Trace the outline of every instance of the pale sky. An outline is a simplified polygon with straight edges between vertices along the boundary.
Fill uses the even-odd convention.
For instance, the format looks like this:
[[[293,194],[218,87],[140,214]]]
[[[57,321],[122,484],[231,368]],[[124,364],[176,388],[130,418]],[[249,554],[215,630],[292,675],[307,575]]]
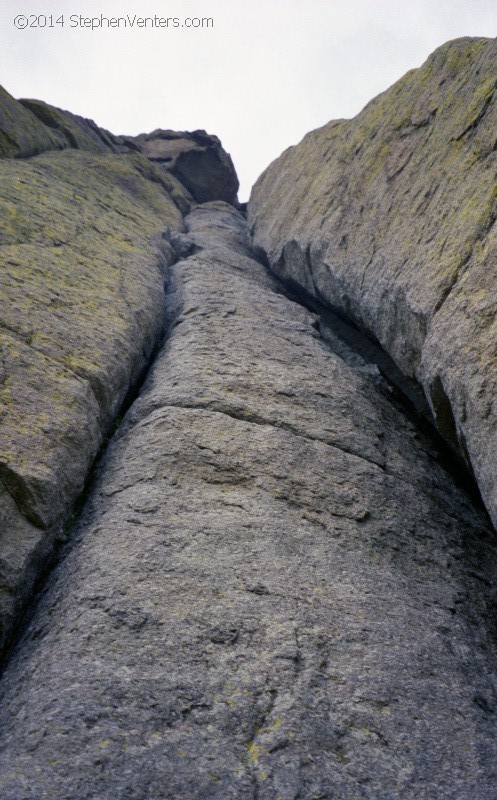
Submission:
[[[273,159],[307,132],[335,118],[354,116],[371,98],[389,86],[411,68],[419,66],[436,47],[457,36],[497,36],[497,0],[383,0],[163,0],[2,0],[0,11],[0,82],[15,97],[38,98],[92,119],[114,133],[136,134],[160,127],[181,130],[204,129],[219,136],[233,159],[241,182],[240,199],[245,201],[256,178]],[[213,18],[213,27],[194,29],[183,27],[115,27],[83,28],[73,22],[80,17],[140,17]],[[39,26],[15,29],[14,17],[23,14],[26,22]],[[62,14],[64,25],[55,24]]]

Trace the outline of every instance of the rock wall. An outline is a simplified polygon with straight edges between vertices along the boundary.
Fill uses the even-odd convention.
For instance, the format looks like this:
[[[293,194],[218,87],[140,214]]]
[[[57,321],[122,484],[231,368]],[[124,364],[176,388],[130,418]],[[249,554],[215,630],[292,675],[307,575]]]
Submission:
[[[484,508],[469,491],[471,478],[422,419],[425,404],[413,379],[424,386],[441,432],[471,460],[485,496],[492,443],[492,408],[481,416],[492,389],[491,336],[480,315],[493,301],[471,286],[491,278],[493,157],[490,78],[495,42],[465,40],[449,44],[350,122],[331,123],[282,156],[258,182],[249,207],[255,250],[236,199],[237,177],[216,136],[161,130],[135,137],[115,136],[85,119],[42,103],[0,96],[2,199],[0,203],[0,615],[3,643],[17,630],[0,679],[0,797],[4,800],[184,800],[192,797],[219,800],[497,800],[495,718],[497,707],[495,599],[497,542]],[[21,626],[18,619],[57,540],[67,539]],[[443,339],[449,309],[454,329]],[[465,416],[459,413],[456,398],[466,397]],[[372,331],[397,363],[370,339]]]
[[[18,143],[0,162],[1,189],[0,210],[0,557],[0,652],[4,646],[56,540],[64,539],[75,502],[82,491],[91,466],[130,392],[140,379],[164,331],[164,286],[167,265],[175,255],[162,235],[168,228],[183,229],[183,214],[195,203],[188,190],[172,175],[129,147],[117,154],[117,138],[98,129],[94,123],[36,102],[19,103],[3,91],[0,97],[0,122],[6,141]],[[27,157],[42,150],[46,151],[34,158]]]
[[[336,121],[308,134],[299,145],[286,151],[258,180],[249,203],[249,219],[257,245],[266,252],[274,272],[295,282],[348,316],[377,339],[407,375],[414,377],[423,387],[440,431],[460,451],[472,466],[493,521],[497,521],[496,309],[497,187],[496,181],[497,147],[496,40],[459,39],[440,47],[419,70],[414,70],[373,101],[353,120]]]
[[[172,236],[175,249],[186,256],[171,266],[166,302],[172,328],[145,384],[100,464],[97,479],[67,551],[3,677],[0,707],[0,794],[4,800],[24,798],[224,798],[341,798],[486,800],[495,795],[495,647],[492,609],[497,563],[493,531],[438,461],[437,452],[395,403],[377,371],[341,342],[339,357],[318,334],[316,316],[288,299],[251,252],[242,217],[225,203],[200,205],[186,219],[186,233]]]

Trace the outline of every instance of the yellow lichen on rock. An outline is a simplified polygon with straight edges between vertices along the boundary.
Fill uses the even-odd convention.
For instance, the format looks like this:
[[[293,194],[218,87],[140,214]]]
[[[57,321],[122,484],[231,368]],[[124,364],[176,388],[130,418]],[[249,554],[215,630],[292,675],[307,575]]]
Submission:
[[[49,152],[28,160],[0,160],[1,189],[0,212],[0,481],[16,503],[18,516],[45,532],[47,551],[83,486],[86,476],[113,419],[131,386],[138,378],[162,331],[164,310],[163,291],[166,258],[161,249],[161,235],[167,227],[182,229],[182,214],[166,189],[175,182],[166,180],[140,155],[95,154],[69,149],[59,153]],[[0,579],[8,594],[0,596],[0,617],[5,616],[0,645],[7,632],[13,609],[12,597],[21,598],[33,576],[30,571],[34,552],[18,543],[25,561]],[[0,536],[3,551],[14,528],[12,513]]]
[[[495,382],[494,344],[489,323],[496,306],[485,298],[495,285],[497,194],[495,177],[497,162],[497,81],[495,71],[497,40],[467,38],[449,42],[433,53],[422,67],[412,71],[373,101],[353,120],[333,122],[305,136],[300,144],[284,153],[257,180],[249,205],[249,218],[256,244],[266,252],[274,269],[325,300],[375,336],[405,373],[422,383],[436,418],[443,418],[449,403],[453,417],[451,437],[473,468],[492,517],[497,523],[497,484],[496,479],[497,417],[492,410]],[[437,397],[444,408],[436,408]]]

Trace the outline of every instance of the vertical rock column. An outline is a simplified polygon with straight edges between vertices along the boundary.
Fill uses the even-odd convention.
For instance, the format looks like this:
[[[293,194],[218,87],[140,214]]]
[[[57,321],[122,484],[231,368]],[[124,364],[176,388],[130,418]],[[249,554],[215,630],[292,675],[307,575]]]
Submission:
[[[354,119],[334,121],[306,135],[296,147],[290,148],[268,167],[254,187],[249,205],[249,218],[256,244],[265,251],[272,268],[282,277],[291,279],[375,336],[405,374],[415,378],[423,388],[440,432],[464,457],[473,470],[492,520],[497,526],[497,321],[497,179],[497,85],[496,81],[497,39],[463,38],[439,47],[419,69],[413,70],[372,101]]]
[[[490,800],[495,794],[495,655],[489,586],[495,584],[495,549],[486,521],[437,462],[436,450],[390,400],[387,388],[342,347],[340,358],[318,338],[315,316],[282,295],[249,250],[242,218],[223,202],[200,206],[187,219],[188,235],[172,237],[177,250],[187,256],[173,267],[168,297],[171,330],[144,388],[105,455],[75,535],[3,677],[0,722],[0,794],[4,800],[53,797],[147,800],[195,798],[284,800],[335,798]]]
[[[100,155],[69,151],[43,154],[28,160],[0,159],[2,194],[0,201],[0,654],[6,645],[58,538],[64,538],[64,528],[82,491],[93,462],[127,396],[140,379],[164,330],[164,282],[172,251],[160,236],[166,226],[182,229],[182,215],[154,168],[141,156]]]

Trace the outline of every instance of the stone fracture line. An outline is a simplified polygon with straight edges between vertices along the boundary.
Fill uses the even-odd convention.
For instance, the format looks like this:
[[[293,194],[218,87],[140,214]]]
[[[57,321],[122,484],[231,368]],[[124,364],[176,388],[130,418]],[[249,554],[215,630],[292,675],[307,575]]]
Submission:
[[[0,158],[2,192],[0,217],[0,478],[5,488],[0,500],[0,652],[2,656],[40,577],[57,548],[97,456],[112,431],[115,419],[140,383],[162,335],[164,318],[164,279],[173,251],[161,236],[165,228],[183,228],[183,215],[155,173],[156,181],[147,179],[144,160],[99,153],[67,151],[42,153],[32,159]],[[37,122],[0,88],[0,127],[25,119],[24,136],[36,136]]]
[[[273,271],[287,281],[292,281],[372,334],[400,369],[422,386],[439,431],[471,466],[490,517],[497,526],[497,416],[495,406],[497,371],[495,322],[497,309],[495,255],[497,245],[495,165],[497,158],[494,133],[497,121],[496,65],[497,39],[461,38],[439,47],[419,69],[413,70],[372,101],[354,119],[333,121],[307,134],[297,146],[288,149],[266,169],[253,187],[248,212],[255,245],[263,251]]]
[[[187,218],[188,238],[181,245],[197,252],[176,265],[168,301],[174,324],[138,399],[105,454],[65,559],[61,562],[3,676],[0,725],[0,796],[5,800],[53,798],[100,800],[336,798],[488,800],[495,797],[495,651],[490,612],[497,560],[488,524],[436,462],[431,444],[388,401],[374,378],[349,366],[318,341],[311,313],[276,292],[263,267],[250,256],[241,217],[225,204],[203,204]],[[242,417],[256,412],[269,422],[262,426]],[[207,404],[223,402],[232,414],[211,410]]]

